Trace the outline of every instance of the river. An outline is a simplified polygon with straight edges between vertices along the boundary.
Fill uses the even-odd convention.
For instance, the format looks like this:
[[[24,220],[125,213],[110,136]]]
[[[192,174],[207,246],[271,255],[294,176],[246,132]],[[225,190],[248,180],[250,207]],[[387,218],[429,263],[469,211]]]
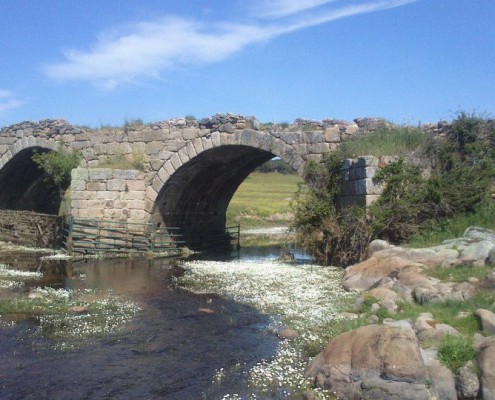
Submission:
[[[81,291],[89,289],[102,292],[110,291],[131,301],[140,307],[140,312],[117,333],[83,341],[68,349],[60,349],[55,340],[40,334],[36,319],[4,315],[0,331],[0,399],[221,399],[225,393],[236,393],[243,397],[249,392],[245,377],[247,371],[255,364],[274,355],[279,340],[268,328],[269,318],[251,307],[211,295],[197,295],[176,287],[169,259],[114,259],[71,262],[27,262],[23,269],[43,272],[43,285]],[[280,253],[280,248],[274,246],[270,248],[245,248],[230,256],[246,259],[276,258]],[[28,282],[16,295],[20,295],[41,282]],[[220,371],[229,370],[228,376],[217,380]],[[8,325],[9,318],[18,320]]]

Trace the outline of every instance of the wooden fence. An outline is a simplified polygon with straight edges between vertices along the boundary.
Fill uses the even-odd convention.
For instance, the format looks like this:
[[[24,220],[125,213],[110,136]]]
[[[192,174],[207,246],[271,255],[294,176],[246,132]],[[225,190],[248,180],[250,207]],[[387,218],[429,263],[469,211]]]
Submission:
[[[70,218],[67,225],[65,235],[64,246],[68,253],[96,254],[103,253],[126,253],[137,252],[141,253],[154,252],[158,253],[163,252],[168,252],[179,249],[185,244],[181,239],[178,228],[161,228],[151,223],[132,223],[108,220],[78,219]]]
[[[16,244],[34,247],[55,248],[60,247],[64,220],[63,217],[38,213],[30,211],[12,210],[0,210],[0,240]]]

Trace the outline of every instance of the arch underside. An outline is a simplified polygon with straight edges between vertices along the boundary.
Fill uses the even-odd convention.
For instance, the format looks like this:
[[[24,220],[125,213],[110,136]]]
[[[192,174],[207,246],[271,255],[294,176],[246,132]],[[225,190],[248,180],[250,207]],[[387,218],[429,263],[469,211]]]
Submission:
[[[264,150],[242,145],[224,145],[203,152],[180,167],[167,181],[158,195],[155,205],[166,227],[179,227],[183,233],[188,248],[197,249],[207,248],[225,232],[226,214],[227,208],[232,197],[239,186],[254,169],[265,162],[276,156],[272,153]]]
[[[43,171],[32,161],[32,156],[37,152],[42,153],[50,150],[39,147],[31,147],[18,152],[0,171],[0,209],[22,210],[26,210],[49,214],[57,214],[60,206],[61,200],[59,189],[55,185],[45,181]]]

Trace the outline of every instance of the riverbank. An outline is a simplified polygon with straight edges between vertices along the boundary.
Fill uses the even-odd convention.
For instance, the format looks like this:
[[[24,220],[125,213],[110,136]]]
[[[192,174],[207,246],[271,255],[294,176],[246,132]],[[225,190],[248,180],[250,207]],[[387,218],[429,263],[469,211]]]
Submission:
[[[274,261],[256,262],[224,262],[199,261],[186,262],[181,265],[185,270],[185,274],[177,280],[179,285],[197,293],[215,293],[225,298],[254,307],[260,312],[271,316],[270,334],[277,335],[281,338],[276,356],[259,363],[250,370],[247,378],[252,391],[252,398],[299,398],[311,388],[311,382],[304,375],[307,366],[309,349],[320,348],[332,332],[327,329],[335,321],[342,317],[339,312],[351,304],[356,296],[343,290],[340,284],[343,273],[341,269],[310,264],[299,265]],[[238,398],[236,393],[228,393],[223,399]],[[321,398],[328,398],[326,391],[317,391]],[[223,377],[229,371],[221,371]],[[221,310],[211,310],[211,312],[221,312]]]
[[[410,249],[391,246],[381,240],[372,243],[368,260],[343,270],[330,267],[273,262],[232,264],[205,262],[184,262],[185,273],[178,284],[196,292],[214,293],[254,307],[261,312],[273,315],[271,333],[281,337],[276,356],[251,368],[247,378],[252,391],[250,398],[363,399],[372,396],[382,399],[416,398],[421,399],[490,399],[493,392],[493,363],[495,359],[495,296],[493,290],[495,286],[495,233],[481,228],[470,228],[462,238],[452,239],[432,248]],[[240,399],[236,393],[227,393],[223,399]],[[218,379],[229,373],[221,370]]]

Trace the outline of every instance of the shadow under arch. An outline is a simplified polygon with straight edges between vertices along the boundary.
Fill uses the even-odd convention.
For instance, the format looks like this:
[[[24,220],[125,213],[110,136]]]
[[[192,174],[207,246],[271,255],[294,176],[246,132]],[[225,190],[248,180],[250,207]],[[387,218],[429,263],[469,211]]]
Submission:
[[[59,189],[55,184],[48,182],[44,179],[44,172],[32,161],[32,156],[36,153],[45,153],[53,150],[40,147],[30,147],[20,151],[10,160],[5,165],[0,171],[0,209],[21,210],[25,210],[48,214],[57,215],[61,204],[61,198]]]
[[[181,228],[187,246],[195,251],[210,247],[214,241],[218,240],[218,235],[225,233],[226,212],[231,199],[239,186],[255,168],[275,157],[274,153],[244,145],[224,145],[203,152],[190,160],[173,173],[158,194],[155,204],[155,213],[159,213],[162,220],[167,227],[177,227]]]

